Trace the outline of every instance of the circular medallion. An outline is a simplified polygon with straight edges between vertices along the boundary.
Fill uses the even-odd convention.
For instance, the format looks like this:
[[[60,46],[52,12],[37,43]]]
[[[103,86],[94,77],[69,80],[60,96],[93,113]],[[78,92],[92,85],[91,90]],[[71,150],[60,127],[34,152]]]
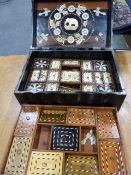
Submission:
[[[73,13],[65,15],[64,15],[62,19],[61,20],[60,27],[61,31],[62,31],[67,35],[72,35],[80,31],[82,23],[81,18],[75,14]]]
[[[74,44],[74,37],[73,36],[69,36],[67,39],[68,43],[72,44],[73,42]]]
[[[84,20],[88,20],[89,18],[89,14],[87,13],[83,13],[82,16],[83,21]]]
[[[89,34],[89,30],[87,28],[83,28],[81,32],[83,36],[87,36]]]
[[[60,20],[61,16],[61,14],[59,13],[55,13],[54,15],[54,19],[57,21],[58,20]]]
[[[59,34],[60,36],[61,30],[59,28],[55,28],[57,29],[54,29],[54,35],[58,36]]]
[[[75,6],[74,5],[70,5],[68,8],[68,11],[72,13],[73,12],[75,11]]]
[[[85,7],[85,6],[75,3],[67,3],[61,5],[56,9],[52,12],[49,18],[49,25],[48,25],[51,35],[59,44],[64,45],[71,47],[73,47],[77,45],[80,45],[87,41],[91,36],[94,31],[94,18],[92,12]]]

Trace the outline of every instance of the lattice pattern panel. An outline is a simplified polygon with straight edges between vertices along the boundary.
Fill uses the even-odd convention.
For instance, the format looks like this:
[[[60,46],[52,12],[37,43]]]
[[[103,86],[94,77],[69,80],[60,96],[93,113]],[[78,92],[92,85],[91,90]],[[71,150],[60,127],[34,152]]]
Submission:
[[[123,157],[123,153],[121,149],[119,141],[101,141],[100,144],[100,153],[101,161],[102,175],[127,175],[126,170],[125,163]]]
[[[55,150],[62,150],[77,151],[79,150],[79,127],[67,126],[55,126],[53,127],[52,140],[52,149]]]
[[[75,124],[88,125],[95,125],[95,118],[94,109],[82,109],[74,108],[70,108],[68,109],[67,118],[67,122],[71,124]]]
[[[52,110],[42,110],[39,120],[40,123],[66,123],[66,111]]]
[[[104,110],[106,111],[99,111],[97,112],[98,126],[98,130],[99,138],[119,138],[119,134],[116,121],[115,116],[113,112],[114,111],[108,110]]]
[[[19,120],[18,120],[16,128],[14,134],[16,136],[32,136],[33,134],[33,133],[36,123],[39,111],[40,110],[36,107],[23,107],[23,108],[20,114]]]
[[[32,138],[26,137],[14,137],[14,138],[11,148],[8,158],[5,169],[5,173],[7,174],[16,175],[22,175],[26,172],[25,171],[27,164],[29,153],[30,148],[31,144]]]
[[[68,155],[66,158],[66,165],[65,169],[66,171],[66,175],[96,175],[100,174],[98,172],[98,164],[97,157],[93,156],[82,156]]]
[[[31,157],[29,163],[27,174],[30,175],[62,175],[62,171],[63,157],[63,153],[61,152],[45,152],[33,151],[31,155]]]

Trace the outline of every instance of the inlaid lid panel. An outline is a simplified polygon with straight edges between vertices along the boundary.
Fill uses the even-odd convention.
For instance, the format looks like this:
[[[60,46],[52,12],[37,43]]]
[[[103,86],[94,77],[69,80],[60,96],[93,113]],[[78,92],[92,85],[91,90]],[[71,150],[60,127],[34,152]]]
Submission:
[[[63,153],[61,152],[45,152],[33,151],[31,155],[31,156],[28,168],[27,174],[30,175],[62,175],[62,169],[63,157]]]
[[[97,157],[93,156],[81,156],[73,155],[69,155],[67,156],[66,157],[66,165],[65,169],[66,173],[64,174],[69,175],[96,175],[100,174],[98,172],[98,166]]]
[[[119,134],[118,130],[117,123],[116,119],[115,114],[113,111],[109,110],[98,110],[97,112],[98,126],[98,130],[99,138],[119,138]]]
[[[16,175],[22,175],[26,172],[25,171],[27,164],[31,142],[32,138],[30,137],[14,137],[14,138],[11,148],[8,158],[5,169],[5,173],[7,174]]]
[[[15,130],[14,135],[19,136],[25,136],[25,135],[29,136],[33,135],[33,133],[36,123],[39,112],[39,109],[37,107],[33,107],[33,106],[31,107],[23,107],[18,120],[17,125]]]
[[[66,111],[56,110],[42,110],[39,120],[40,123],[65,123],[66,121]]]
[[[123,151],[122,153],[120,142],[118,141],[112,141],[108,140],[110,141],[100,141],[100,153],[101,163],[102,175],[127,175],[126,168],[125,169],[125,164],[123,156]]]
[[[78,48],[82,47],[86,48],[99,47],[97,48],[104,47],[110,47],[111,33],[111,1],[103,0],[99,0],[91,1],[93,0],[72,2],[62,1],[56,0],[58,1],[46,1],[34,0],[33,3],[33,41],[32,46],[36,49],[43,49],[47,47],[54,48]]]
[[[52,132],[52,149],[54,150],[58,150],[73,151],[78,151],[79,149],[79,127],[75,126],[76,127],[72,126],[54,126]]]
[[[67,121],[69,124],[73,124],[88,125],[95,125],[95,118],[94,109],[83,109],[73,108],[69,108],[67,114]]]

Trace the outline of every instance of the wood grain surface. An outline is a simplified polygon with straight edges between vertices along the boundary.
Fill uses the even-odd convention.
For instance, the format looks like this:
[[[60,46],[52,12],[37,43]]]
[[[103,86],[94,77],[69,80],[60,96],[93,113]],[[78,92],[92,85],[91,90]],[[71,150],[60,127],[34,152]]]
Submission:
[[[10,145],[12,140],[14,130],[20,109],[20,106],[15,97],[13,93],[14,93],[14,89],[16,85],[21,74],[22,68],[27,60],[27,56],[8,56],[6,57],[0,57],[0,173],[3,169],[5,164],[5,161],[9,152]],[[131,173],[131,121],[131,85],[130,83],[131,79],[131,52],[129,51],[127,52],[117,52],[117,62],[119,65],[123,79],[124,84],[127,92],[127,96],[118,116],[119,116],[120,128],[122,132],[123,142],[125,150],[126,157],[128,164],[128,170],[130,175]]]

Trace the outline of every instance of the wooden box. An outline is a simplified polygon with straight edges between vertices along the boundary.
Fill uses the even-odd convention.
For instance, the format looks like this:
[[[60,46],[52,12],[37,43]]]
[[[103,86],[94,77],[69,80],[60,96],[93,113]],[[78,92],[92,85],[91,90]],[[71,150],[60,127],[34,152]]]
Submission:
[[[115,60],[115,55],[111,47],[111,38],[112,34],[111,25],[112,15],[111,17],[112,1],[110,0],[104,0],[94,1],[90,0],[86,1],[69,2],[65,0],[63,2],[54,0],[45,1],[39,0],[33,0],[33,38],[32,49],[27,62],[23,70],[21,77],[15,90],[15,94],[20,104],[35,104],[58,105],[73,105],[108,106],[120,108],[125,98],[126,94],[121,79],[119,70]]]
[[[51,106],[37,105],[39,106],[31,105],[23,105],[20,113],[20,117],[23,116],[23,111],[30,114],[30,119],[36,118],[35,122],[32,123],[32,120],[30,122],[34,129],[31,136],[27,136],[27,132],[21,136],[16,136],[14,135],[12,144],[3,174],[10,174],[12,175],[19,174],[31,175],[36,174],[43,175],[41,174],[70,175],[68,174],[75,175],[105,175],[109,174],[124,175],[128,175],[122,141],[121,134],[119,127],[119,122],[117,116],[117,111],[115,108],[74,106]],[[17,128],[19,124],[20,118],[19,118],[15,128]],[[73,117],[77,118],[75,123],[75,121]],[[23,131],[25,125],[23,122]],[[56,113],[56,119],[54,118]]]

